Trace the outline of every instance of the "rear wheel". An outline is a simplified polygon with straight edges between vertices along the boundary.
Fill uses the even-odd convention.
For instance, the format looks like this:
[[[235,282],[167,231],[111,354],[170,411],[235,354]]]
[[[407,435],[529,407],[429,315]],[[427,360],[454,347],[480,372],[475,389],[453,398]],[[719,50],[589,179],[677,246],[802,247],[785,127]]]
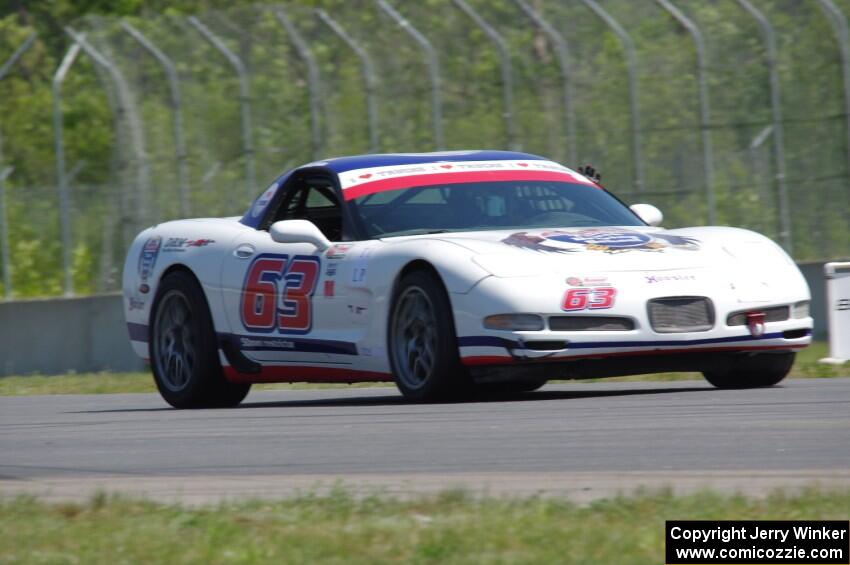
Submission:
[[[418,270],[405,275],[402,279],[395,294],[388,327],[388,347],[391,365],[397,386],[406,398],[417,401],[445,400],[466,394],[469,390],[469,374],[460,362],[452,312],[447,292],[436,275],[426,270]]]
[[[150,329],[149,354],[155,382],[162,397],[175,408],[227,407],[238,405],[250,391],[250,384],[237,384],[228,382],[224,377],[218,356],[217,342],[209,309],[201,287],[192,275],[182,270],[168,275],[162,280],[152,309]]]
[[[762,353],[745,356],[744,355],[731,357],[727,366],[718,370],[704,372],[703,374],[707,381],[718,388],[727,389],[737,389],[766,387],[775,385],[782,381],[789,373],[793,365],[796,354],[792,352],[782,353]]]

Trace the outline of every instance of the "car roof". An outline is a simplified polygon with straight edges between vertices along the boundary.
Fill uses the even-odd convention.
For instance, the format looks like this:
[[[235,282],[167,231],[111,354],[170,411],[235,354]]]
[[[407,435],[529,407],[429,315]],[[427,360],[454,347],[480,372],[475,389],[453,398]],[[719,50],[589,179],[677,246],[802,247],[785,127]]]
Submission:
[[[404,153],[372,154],[342,157],[327,159],[307,164],[300,168],[322,166],[337,174],[352,170],[376,167],[444,162],[485,161],[508,160],[546,160],[542,157],[521,152],[489,150],[467,150],[465,151],[447,151],[424,153]]]
[[[257,228],[266,212],[266,207],[277,190],[294,173],[302,169],[315,168],[323,168],[335,174],[343,173],[348,171],[375,167],[432,163],[475,161],[522,160],[547,160],[543,157],[520,152],[491,150],[465,150],[461,151],[447,151],[424,153],[405,153],[371,154],[331,158],[313,162],[288,170],[274,181],[269,187],[254,200],[240,221],[244,225]]]

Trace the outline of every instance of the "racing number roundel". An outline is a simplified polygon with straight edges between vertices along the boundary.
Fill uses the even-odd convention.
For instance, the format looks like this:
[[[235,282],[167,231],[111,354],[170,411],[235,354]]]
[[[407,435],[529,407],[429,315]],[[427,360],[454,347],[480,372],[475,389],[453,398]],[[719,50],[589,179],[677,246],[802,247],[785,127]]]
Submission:
[[[611,287],[580,287],[568,289],[564,297],[562,305],[562,310],[567,311],[578,311],[588,309],[610,309],[614,304],[617,292],[615,288]]]
[[[320,271],[320,261],[318,257],[299,255],[294,256],[275,254],[264,254],[257,257],[249,267],[242,290],[240,315],[243,326],[249,331],[269,333],[276,330],[280,333],[299,334],[309,333],[312,327],[312,297],[316,288]]]

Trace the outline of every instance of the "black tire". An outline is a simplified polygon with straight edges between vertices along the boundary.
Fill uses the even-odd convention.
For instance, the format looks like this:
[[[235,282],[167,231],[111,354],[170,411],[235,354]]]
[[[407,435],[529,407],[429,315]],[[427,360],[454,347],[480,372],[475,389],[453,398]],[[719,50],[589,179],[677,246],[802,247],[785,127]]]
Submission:
[[[471,389],[469,374],[460,361],[457,340],[452,311],[448,295],[441,281],[433,272],[423,269],[413,271],[403,276],[394,293],[389,319],[387,337],[389,357],[393,374],[398,388],[407,399],[422,402],[458,399],[468,396]]]
[[[218,355],[217,341],[209,308],[203,290],[193,275],[185,271],[176,271],[169,274],[162,280],[152,307],[150,319],[149,357],[155,382],[162,397],[167,403],[176,408],[195,408],[230,407],[238,405],[248,394],[251,384],[231,383],[225,379]]]
[[[776,385],[786,377],[792,368],[796,354],[792,352],[784,352],[782,353],[763,353],[748,355],[739,355],[731,356],[726,367],[703,372],[705,379],[715,387],[723,389],[740,389],[766,387]]]

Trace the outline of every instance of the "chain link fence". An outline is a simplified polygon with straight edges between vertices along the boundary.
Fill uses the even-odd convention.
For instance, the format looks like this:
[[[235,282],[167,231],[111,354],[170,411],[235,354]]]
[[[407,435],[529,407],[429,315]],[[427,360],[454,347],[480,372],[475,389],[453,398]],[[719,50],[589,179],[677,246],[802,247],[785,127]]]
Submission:
[[[629,203],[649,201],[664,209],[667,227],[716,223],[755,229],[777,240],[799,260],[850,257],[850,49],[847,26],[850,0],[720,0],[695,3],[678,0],[361,0],[327,0],[306,4],[249,6],[198,15],[129,19],[87,18],[67,28],[65,38],[36,38],[28,29],[11,29],[0,38],[0,251],[4,297],[98,292],[117,289],[125,251],[135,233],[149,224],[173,218],[241,214],[251,198],[284,169],[320,158],[357,153],[479,148],[509,148],[540,154],[573,166],[591,162],[603,171],[606,186]]]

